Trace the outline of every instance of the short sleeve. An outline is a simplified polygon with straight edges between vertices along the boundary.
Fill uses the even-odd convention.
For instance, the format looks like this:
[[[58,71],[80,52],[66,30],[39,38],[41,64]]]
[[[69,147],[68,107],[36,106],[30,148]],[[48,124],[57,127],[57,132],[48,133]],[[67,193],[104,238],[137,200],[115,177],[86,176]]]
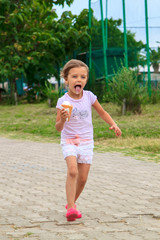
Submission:
[[[62,97],[61,99],[60,97],[57,102],[56,108],[59,109],[61,109],[61,105],[63,101]]]
[[[93,105],[97,99],[97,96],[90,91],[89,92],[91,105]]]

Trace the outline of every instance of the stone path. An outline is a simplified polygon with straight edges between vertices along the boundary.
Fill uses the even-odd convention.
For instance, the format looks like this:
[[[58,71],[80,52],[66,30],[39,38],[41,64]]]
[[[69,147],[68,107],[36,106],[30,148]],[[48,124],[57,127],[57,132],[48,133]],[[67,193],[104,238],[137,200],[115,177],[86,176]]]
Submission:
[[[0,138],[0,240],[105,240],[160,240],[160,165],[154,163],[139,161],[132,158],[116,153],[95,153],[88,181],[84,191],[76,204],[83,214],[83,218],[71,223],[67,222],[65,218],[66,211],[64,207],[66,203],[65,192],[66,164],[63,158],[59,144],[30,142],[26,141],[20,141]]]

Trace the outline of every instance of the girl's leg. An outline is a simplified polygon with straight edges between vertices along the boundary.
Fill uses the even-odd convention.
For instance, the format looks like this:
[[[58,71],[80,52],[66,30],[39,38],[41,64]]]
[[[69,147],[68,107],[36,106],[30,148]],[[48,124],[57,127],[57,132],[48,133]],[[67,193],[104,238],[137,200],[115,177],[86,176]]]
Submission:
[[[89,171],[90,169],[90,164],[88,164],[78,163],[78,173],[77,184],[76,188],[75,201],[77,200],[83,190],[87,180]]]
[[[67,168],[67,172],[66,189],[66,194],[68,206],[68,210],[70,208],[74,208],[75,200],[76,190],[76,186],[78,173],[77,160],[75,156],[70,156],[66,157]]]

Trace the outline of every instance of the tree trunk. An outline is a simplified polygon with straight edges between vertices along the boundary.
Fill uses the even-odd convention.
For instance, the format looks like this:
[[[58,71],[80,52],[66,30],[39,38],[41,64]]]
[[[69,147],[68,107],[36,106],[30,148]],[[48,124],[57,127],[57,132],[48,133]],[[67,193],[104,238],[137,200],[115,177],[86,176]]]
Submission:
[[[10,82],[10,103],[16,105],[18,105],[17,88],[16,85],[16,79],[12,79]]]
[[[153,64],[154,72],[157,73],[159,72],[159,64],[157,63],[158,64]]]
[[[17,92],[14,92],[14,97],[15,105],[18,105],[17,94]]]
[[[48,98],[48,106],[51,107],[51,100],[52,99]]]
[[[126,99],[124,97],[122,105],[122,115],[125,115],[126,113]]]

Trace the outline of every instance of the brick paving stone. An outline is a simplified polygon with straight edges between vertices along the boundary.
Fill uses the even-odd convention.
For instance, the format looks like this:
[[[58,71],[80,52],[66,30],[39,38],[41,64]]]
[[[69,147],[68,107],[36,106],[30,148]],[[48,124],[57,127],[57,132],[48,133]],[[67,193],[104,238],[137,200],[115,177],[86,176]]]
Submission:
[[[121,240],[144,240],[144,238],[140,236],[135,235],[137,236],[132,235],[130,232],[115,232],[113,235],[113,240],[115,239],[118,240],[116,239]]]
[[[95,153],[87,184],[84,191],[77,202],[77,206],[83,215],[82,219],[78,219],[74,222],[67,222],[65,216],[66,211],[65,206],[66,202],[65,193],[66,165],[62,155],[60,145],[49,143],[43,143],[27,141],[13,140],[0,137],[0,234],[1,232],[0,240],[12,240],[16,239],[25,240],[82,240],[139,240],[160,240],[160,208],[159,204],[160,198],[160,180],[159,175],[160,169],[160,165],[155,163],[149,162],[139,161],[131,157],[124,156],[120,153]]]

